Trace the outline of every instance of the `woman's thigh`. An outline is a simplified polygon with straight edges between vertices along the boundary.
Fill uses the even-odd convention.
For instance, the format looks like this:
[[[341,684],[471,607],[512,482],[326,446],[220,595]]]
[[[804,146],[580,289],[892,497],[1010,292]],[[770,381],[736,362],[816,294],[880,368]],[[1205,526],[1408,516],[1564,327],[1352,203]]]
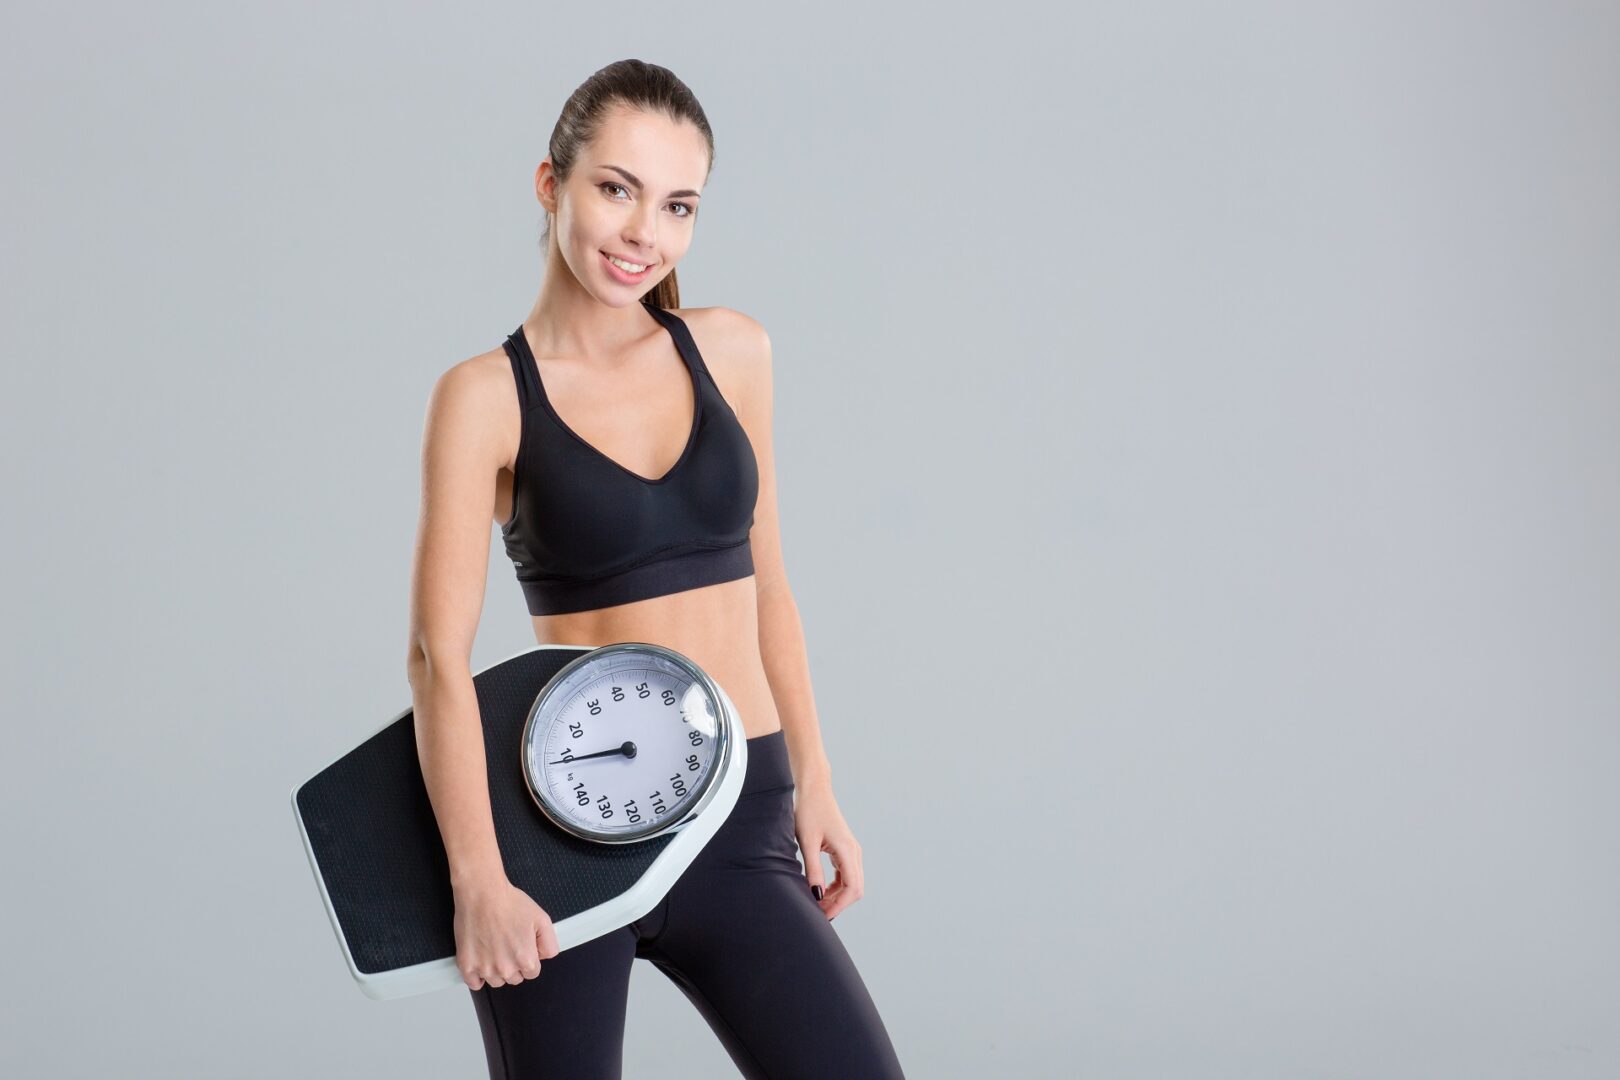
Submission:
[[[792,788],[742,796],[729,818],[670,892],[667,921],[646,956],[687,995],[714,1031],[746,1078],[855,1077],[872,1080],[903,1077],[900,1064],[878,1011],[849,953],[811,894],[800,861],[794,824]]]
[[[538,977],[499,987],[485,986],[471,994],[482,1032],[491,1080],[621,1080],[625,1021],[630,974],[638,939],[632,927],[623,927],[544,959]]]

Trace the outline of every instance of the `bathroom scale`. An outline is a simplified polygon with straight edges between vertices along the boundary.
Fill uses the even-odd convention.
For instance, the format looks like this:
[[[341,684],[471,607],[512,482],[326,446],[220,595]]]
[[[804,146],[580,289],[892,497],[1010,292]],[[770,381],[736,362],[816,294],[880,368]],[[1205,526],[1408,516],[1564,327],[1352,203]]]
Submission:
[[[493,823],[507,878],[531,896],[551,917],[562,950],[632,923],[656,906],[723,823],[736,803],[746,771],[747,740],[738,713],[723,688],[694,662],[676,651],[650,643],[624,642],[602,646],[544,645],[522,651],[473,675],[485,746]],[[364,993],[381,1000],[467,985],[455,963],[454,908],[448,861],[420,768],[412,709],[407,707],[346,753],[292,790],[292,807],[311,869],[346,965]]]

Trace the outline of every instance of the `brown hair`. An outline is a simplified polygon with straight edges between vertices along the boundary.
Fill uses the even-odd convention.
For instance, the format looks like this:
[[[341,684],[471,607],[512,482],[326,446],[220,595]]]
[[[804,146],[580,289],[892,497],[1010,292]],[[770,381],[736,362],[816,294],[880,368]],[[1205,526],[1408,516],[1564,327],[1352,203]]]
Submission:
[[[590,76],[567,98],[547,146],[559,184],[567,179],[575,165],[579,151],[596,137],[607,117],[616,107],[626,106],[651,112],[661,112],[676,121],[689,121],[701,132],[708,144],[710,169],[714,158],[714,139],[706,115],[690,89],[667,68],[637,59],[624,59],[607,65]],[[665,310],[680,307],[676,272],[672,269],[643,300]],[[541,243],[548,243],[552,215],[548,212]]]

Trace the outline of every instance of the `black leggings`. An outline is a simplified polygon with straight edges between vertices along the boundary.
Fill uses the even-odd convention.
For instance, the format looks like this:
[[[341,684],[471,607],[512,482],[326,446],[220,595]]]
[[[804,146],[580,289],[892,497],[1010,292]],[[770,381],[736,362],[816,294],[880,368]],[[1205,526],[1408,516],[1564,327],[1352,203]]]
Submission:
[[[647,958],[693,1001],[747,1080],[858,1078],[873,1080],[904,1078],[895,1050],[866,987],[839,938],[812,895],[801,864],[794,823],[793,783],[783,731],[749,739],[745,780],[734,810],[661,902],[638,921],[544,959],[538,977],[514,984],[470,991],[482,1031],[491,1080],[617,1080],[621,1075],[626,1007],[632,959]]]

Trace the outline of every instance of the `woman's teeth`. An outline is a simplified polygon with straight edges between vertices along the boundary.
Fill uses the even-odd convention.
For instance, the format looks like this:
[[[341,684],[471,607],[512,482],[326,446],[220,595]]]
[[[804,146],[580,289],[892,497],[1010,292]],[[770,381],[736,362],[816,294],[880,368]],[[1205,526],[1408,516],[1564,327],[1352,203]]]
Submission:
[[[619,259],[612,256],[608,256],[609,261],[630,273],[640,273],[646,269],[646,265],[630,263]]]

